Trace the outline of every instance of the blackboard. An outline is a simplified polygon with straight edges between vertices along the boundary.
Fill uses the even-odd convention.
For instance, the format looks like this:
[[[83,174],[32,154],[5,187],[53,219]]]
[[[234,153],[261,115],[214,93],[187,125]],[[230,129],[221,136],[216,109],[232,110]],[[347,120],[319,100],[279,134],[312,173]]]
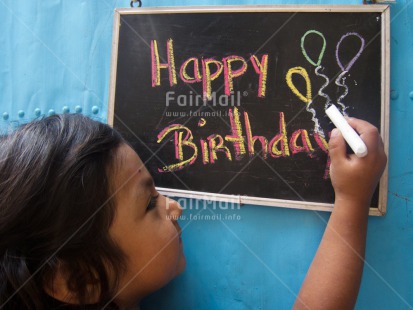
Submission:
[[[135,149],[151,173],[159,190],[167,194],[187,197],[226,200],[263,205],[321,210],[331,210],[335,195],[329,178],[328,138],[333,126],[325,114],[325,107],[334,102],[347,115],[364,119],[379,127],[387,150],[388,146],[389,48],[389,6],[264,6],[120,9],[115,12],[108,121],[121,132]],[[387,170],[372,200],[371,214],[382,215],[386,211]]]

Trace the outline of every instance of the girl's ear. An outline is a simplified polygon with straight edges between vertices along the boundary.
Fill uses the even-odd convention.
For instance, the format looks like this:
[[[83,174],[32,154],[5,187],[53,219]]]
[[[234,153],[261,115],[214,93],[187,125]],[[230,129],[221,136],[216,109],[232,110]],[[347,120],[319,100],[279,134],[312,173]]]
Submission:
[[[49,282],[45,284],[44,290],[47,294],[55,299],[64,303],[75,305],[80,305],[79,293],[69,289],[68,278],[69,280],[69,274],[63,263],[60,263],[56,271]],[[100,294],[100,290],[98,285],[96,285],[96,280],[92,283],[88,284],[86,297],[85,304],[94,304],[99,302]]]

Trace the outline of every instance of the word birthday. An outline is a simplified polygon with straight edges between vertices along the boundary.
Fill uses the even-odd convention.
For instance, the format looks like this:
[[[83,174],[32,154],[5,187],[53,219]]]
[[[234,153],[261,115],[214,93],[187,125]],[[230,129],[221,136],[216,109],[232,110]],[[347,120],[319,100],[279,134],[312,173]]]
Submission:
[[[199,156],[203,164],[214,164],[218,159],[218,153],[225,160],[231,161],[236,160],[242,160],[247,154],[251,157],[256,154],[256,147],[258,144],[263,158],[266,159],[269,155],[274,158],[287,157],[303,152],[312,157],[315,151],[307,130],[303,129],[296,130],[289,136],[287,132],[285,118],[283,112],[279,112],[279,132],[273,137],[270,140],[263,136],[253,136],[248,113],[249,112],[243,112],[244,125],[244,129],[241,122],[240,113],[236,107],[228,111],[231,128],[230,134],[223,136],[219,134],[212,134],[204,139],[195,140],[191,129],[181,124],[172,124],[163,129],[157,136],[157,143],[159,144],[172,135],[174,137],[168,141],[173,142],[175,151],[175,158],[178,162],[157,169],[160,172],[171,172],[180,170],[195,163]],[[328,155],[328,143],[322,135],[314,133],[313,137],[317,146]],[[203,127],[207,123],[202,117],[198,124],[199,127]],[[324,177],[328,177],[328,171],[330,162],[328,158],[326,170]],[[228,146],[233,146],[231,150]]]
[[[202,82],[203,94],[203,100],[212,100],[212,81],[216,79],[222,74],[224,78],[225,95],[230,96],[234,91],[233,82],[234,78],[240,77],[247,71],[248,67],[247,60],[243,57],[235,55],[224,57],[221,61],[213,58],[199,59],[195,57],[191,57],[182,63],[179,72],[180,79],[184,82],[189,84]],[[167,62],[161,64],[159,53],[157,40],[151,40],[152,87],[156,87],[161,85],[161,69],[168,70],[170,87],[177,84],[177,80],[173,44],[173,39],[168,39],[166,43]],[[268,54],[263,54],[260,59],[255,55],[251,55],[249,59],[253,66],[254,71],[258,76],[258,97],[265,97],[268,66]],[[189,74],[188,67],[192,68]]]

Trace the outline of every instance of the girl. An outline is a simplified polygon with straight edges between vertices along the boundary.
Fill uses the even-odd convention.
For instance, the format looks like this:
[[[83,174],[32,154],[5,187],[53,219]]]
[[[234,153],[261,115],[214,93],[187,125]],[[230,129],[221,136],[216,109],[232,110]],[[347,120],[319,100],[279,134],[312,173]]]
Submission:
[[[126,309],[134,307],[146,295],[160,288],[184,270],[185,264],[179,227],[176,221],[183,212],[177,203],[157,193],[152,179],[141,160],[116,131],[108,126],[91,120],[79,114],[47,117],[23,126],[0,141],[0,309],[51,309],[63,307],[67,309]],[[361,159],[346,154],[345,142],[338,131],[333,131],[330,141],[331,175],[336,194],[335,207],[319,249],[295,304],[296,309],[346,309],[354,306],[362,272],[369,201],[386,164],[386,158],[377,129],[363,121],[351,119],[350,123],[360,133],[368,148],[370,155]]]
[[[136,304],[143,296],[160,288],[184,270],[185,264],[179,226],[175,220],[181,215],[181,208],[177,203],[158,194],[151,177],[139,158],[116,131],[108,126],[91,120],[81,115],[60,115],[33,122],[23,126],[0,141],[0,309],[53,309],[66,304],[75,309],[75,305],[88,305],[80,308],[95,309],[129,308]]]

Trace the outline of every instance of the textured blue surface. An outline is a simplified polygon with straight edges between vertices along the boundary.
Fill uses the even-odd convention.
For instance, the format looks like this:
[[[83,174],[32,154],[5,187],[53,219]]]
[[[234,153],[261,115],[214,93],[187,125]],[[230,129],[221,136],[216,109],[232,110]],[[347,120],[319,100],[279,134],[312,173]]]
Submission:
[[[181,220],[187,264],[186,272],[159,292],[146,298],[143,309],[290,309],[324,230],[329,214],[316,212],[253,206],[245,206],[240,210],[214,210],[216,214],[241,216],[241,220]],[[67,111],[83,113],[104,122],[107,117],[107,108],[113,14],[114,7],[129,7],[129,1],[53,0],[18,1],[0,0],[0,126],[3,130],[39,116]],[[366,262],[357,309],[412,309],[413,305],[413,163],[412,135],[413,131],[413,6],[411,0],[399,0],[391,6],[391,104],[388,214],[382,218],[370,217]],[[363,1],[233,1],[215,0],[205,1],[143,0],[144,6],[252,4],[359,4]],[[200,210],[186,210],[187,217],[196,215]],[[211,215],[208,208],[200,214]]]

